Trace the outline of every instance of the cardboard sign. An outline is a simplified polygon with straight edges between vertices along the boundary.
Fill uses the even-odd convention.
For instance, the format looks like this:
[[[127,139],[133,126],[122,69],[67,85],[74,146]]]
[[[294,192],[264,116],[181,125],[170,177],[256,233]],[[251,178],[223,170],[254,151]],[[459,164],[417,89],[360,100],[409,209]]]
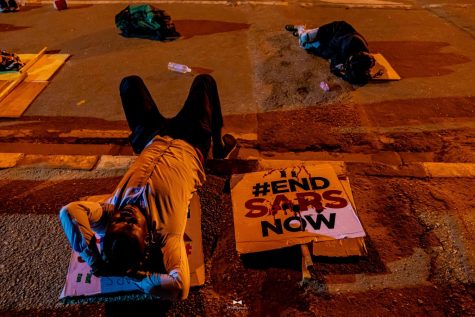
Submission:
[[[372,77],[372,80],[400,80],[401,78],[399,75],[381,53],[373,53],[375,54],[371,54],[375,59],[375,65],[372,67],[370,72]]]
[[[127,277],[97,277],[90,273],[90,267],[80,258],[79,254],[73,251],[71,257],[65,285],[59,299],[67,297],[88,296],[102,294],[139,291],[135,283]],[[191,286],[196,286],[203,285],[205,281],[204,260],[202,246],[201,223],[201,210],[199,198],[196,193],[190,202],[189,215],[185,232],[185,242],[190,269]],[[97,201],[103,201],[111,195],[90,196],[84,200]],[[100,238],[96,236],[99,249],[100,247]]]
[[[367,255],[367,251],[364,239],[364,237],[358,237],[356,238],[351,238],[335,240],[319,241],[314,241],[312,244],[312,255],[315,256],[338,257],[359,256],[363,256]],[[356,207],[352,193],[349,181],[347,177],[341,178],[339,177],[341,183],[356,213],[357,213]]]
[[[302,165],[294,167],[246,174],[234,175],[232,181],[232,200],[234,220],[236,244],[239,253],[247,253],[271,250],[314,241],[321,241],[350,238],[364,237],[365,233],[345,190],[332,167],[326,164],[308,166]]]

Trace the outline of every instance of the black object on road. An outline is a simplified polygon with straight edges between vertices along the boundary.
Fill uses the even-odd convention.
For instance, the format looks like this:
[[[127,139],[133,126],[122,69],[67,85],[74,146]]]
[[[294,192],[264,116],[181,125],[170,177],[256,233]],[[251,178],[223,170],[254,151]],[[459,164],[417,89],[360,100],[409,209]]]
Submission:
[[[150,5],[130,5],[115,16],[115,24],[121,31],[123,36],[130,37],[148,38],[150,39],[163,41],[168,40],[173,40],[179,38],[180,34],[176,30],[171,18],[165,11]]]

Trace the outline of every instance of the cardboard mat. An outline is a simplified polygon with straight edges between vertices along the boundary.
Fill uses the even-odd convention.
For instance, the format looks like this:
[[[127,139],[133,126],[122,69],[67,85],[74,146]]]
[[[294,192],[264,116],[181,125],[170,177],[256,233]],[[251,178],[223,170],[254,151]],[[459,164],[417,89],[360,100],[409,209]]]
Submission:
[[[39,54],[18,54],[21,60],[27,64],[19,71],[4,72],[0,72],[0,117],[16,118],[21,116],[48,84],[53,75],[54,75],[70,56],[69,54],[45,54],[46,48],[44,48]]]
[[[97,277],[90,273],[90,268],[80,257],[77,253],[73,251],[71,256],[65,284],[59,299],[88,296],[135,292],[139,291],[135,283],[126,277]],[[191,286],[199,286],[204,284],[205,280],[204,259],[202,247],[201,220],[201,208],[199,198],[196,193],[190,202],[189,215],[185,232],[185,242],[190,269]],[[101,195],[88,197],[82,200],[99,201],[103,201],[111,195]]]
[[[375,64],[371,70],[372,80],[400,80],[401,78],[399,75],[385,58],[381,53],[373,53],[375,54],[371,54],[375,59]]]

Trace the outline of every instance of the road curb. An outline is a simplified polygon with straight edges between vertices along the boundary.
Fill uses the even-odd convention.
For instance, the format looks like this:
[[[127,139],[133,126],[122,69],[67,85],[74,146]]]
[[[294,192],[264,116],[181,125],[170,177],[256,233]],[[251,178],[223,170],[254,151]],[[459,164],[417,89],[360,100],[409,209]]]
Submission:
[[[311,164],[330,164],[336,169],[337,173],[343,174],[348,170],[356,171],[371,176],[429,178],[475,178],[475,163],[416,162],[412,163],[395,165],[373,160],[376,156],[347,153],[336,155],[331,160],[327,152],[312,159],[307,156],[302,156],[298,159],[285,154],[277,158],[266,158],[258,157],[254,151],[253,155],[246,158],[241,158],[226,160],[209,160],[206,167],[214,173],[226,175],[251,172],[268,169],[276,168],[284,163],[288,165]],[[135,160],[138,156],[89,155],[46,155],[15,153],[0,153],[0,169],[23,168],[34,168],[53,169],[92,170],[126,170]],[[389,155],[389,162],[398,162],[395,156]]]

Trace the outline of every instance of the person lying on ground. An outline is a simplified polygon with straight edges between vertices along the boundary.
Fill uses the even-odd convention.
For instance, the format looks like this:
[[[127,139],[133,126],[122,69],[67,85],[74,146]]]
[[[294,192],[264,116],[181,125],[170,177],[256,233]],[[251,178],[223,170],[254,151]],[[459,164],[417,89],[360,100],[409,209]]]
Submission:
[[[210,75],[199,75],[194,79],[184,106],[174,118],[166,118],[161,115],[142,79],[137,76],[130,76],[123,79],[120,85],[121,98],[128,124],[132,132],[129,137],[133,150],[140,155],[124,175],[110,198],[104,203],[85,201],[74,202],[62,207],[59,217],[65,234],[72,248],[81,255],[96,276],[129,275],[144,293],[151,294],[163,299],[171,300],[186,299],[190,285],[190,275],[184,240],[184,234],[189,204],[193,195],[205,180],[204,163],[211,148],[213,157],[217,159],[224,159],[236,145],[236,139],[228,134],[222,136],[223,119],[216,82]],[[147,267],[151,257],[159,260],[162,270],[158,267]],[[95,234],[100,237],[102,252],[97,251]]]
[[[359,33],[348,23],[344,21],[335,21],[307,31],[303,25],[286,25],[285,29],[291,32],[298,37],[300,46],[308,52],[330,60],[330,71],[334,74],[344,79],[353,84],[357,84],[361,85],[365,84],[371,79],[370,70],[374,65],[375,61],[371,55],[365,38]]]

